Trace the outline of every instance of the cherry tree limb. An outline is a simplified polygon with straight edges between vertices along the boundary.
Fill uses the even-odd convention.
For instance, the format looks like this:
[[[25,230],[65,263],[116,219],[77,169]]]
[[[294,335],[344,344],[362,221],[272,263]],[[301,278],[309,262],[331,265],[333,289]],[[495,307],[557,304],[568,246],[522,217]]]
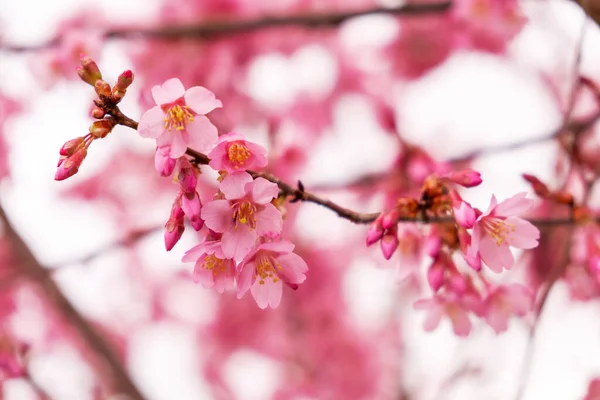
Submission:
[[[26,277],[38,285],[58,313],[81,339],[90,352],[93,366],[100,377],[104,378],[111,393],[125,395],[132,400],[143,400],[144,398],[111,348],[76,309],[71,302],[67,299],[51,276],[50,271],[41,265],[23,240],[13,227],[2,207],[0,207],[0,223],[3,228],[4,235],[11,244],[15,262],[20,268],[20,272]]]
[[[348,20],[356,17],[381,14],[404,16],[410,17],[423,15],[442,14],[450,10],[452,2],[447,0],[436,2],[408,3],[400,6],[388,8],[378,7],[355,11],[344,12],[314,13],[277,16],[269,16],[253,19],[242,19],[236,20],[226,19],[201,21],[197,23],[170,25],[149,28],[135,27],[115,28],[105,31],[103,35],[104,39],[146,37],[166,39],[191,38],[197,38],[206,39],[221,36],[255,31],[261,29],[288,26],[298,26],[310,28],[318,28],[335,27]],[[0,49],[11,52],[27,52],[60,45],[62,39],[59,37],[49,42],[33,46],[25,46],[5,44],[0,44]]]

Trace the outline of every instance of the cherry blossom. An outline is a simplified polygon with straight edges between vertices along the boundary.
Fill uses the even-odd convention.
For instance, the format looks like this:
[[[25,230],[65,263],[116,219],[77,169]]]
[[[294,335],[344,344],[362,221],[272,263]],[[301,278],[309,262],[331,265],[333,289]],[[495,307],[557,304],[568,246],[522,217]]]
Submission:
[[[223,293],[234,288],[236,272],[236,265],[233,259],[224,257],[221,247],[221,242],[218,240],[206,240],[187,251],[182,259],[183,262],[195,262],[192,278],[195,283],[199,283],[206,288],[211,288],[214,286],[217,293]]]
[[[152,95],[157,105],[144,113],[141,117],[139,122],[138,131],[142,137],[157,139],[157,147],[170,146],[170,157],[175,158],[182,156],[185,152],[188,146],[202,152],[207,152],[217,143],[217,129],[205,115],[223,105],[212,92],[202,86],[195,86],[186,90],[180,80],[176,78],[172,78],[152,88]]]
[[[242,134],[232,133],[220,136],[217,145],[208,155],[211,160],[209,164],[214,170],[221,170],[229,172],[236,172],[251,169],[257,169],[264,168],[267,164],[266,151],[262,146],[245,140]]]

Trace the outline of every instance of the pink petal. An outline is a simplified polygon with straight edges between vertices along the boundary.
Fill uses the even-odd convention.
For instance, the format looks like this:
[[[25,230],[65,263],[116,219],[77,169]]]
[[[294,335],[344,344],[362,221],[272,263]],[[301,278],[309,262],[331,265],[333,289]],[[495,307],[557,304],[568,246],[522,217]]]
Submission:
[[[285,240],[280,241],[272,242],[267,242],[260,245],[259,248],[261,250],[271,251],[283,254],[291,253],[296,245],[290,242]]]
[[[233,289],[234,285],[234,279],[235,274],[234,270],[235,266],[232,260],[224,260],[223,265],[224,271],[219,271],[214,278],[215,284],[215,290],[219,293],[223,293],[227,290]]]
[[[264,205],[262,210],[256,214],[256,231],[259,236],[275,236],[281,234],[283,225],[282,216],[281,212],[274,206],[270,203]]]
[[[301,257],[294,253],[290,253],[279,257],[278,260],[284,268],[279,273],[279,275],[286,283],[299,284],[305,281],[306,277],[304,274],[308,271],[308,267],[305,261]]]
[[[201,213],[201,218],[204,220],[207,227],[216,232],[224,233],[233,227],[233,211],[228,200],[214,200],[202,206]]]
[[[219,100],[217,100],[215,94],[211,91],[203,87],[199,86],[195,86],[190,88],[186,91],[184,96],[186,105],[190,107],[192,110],[198,114],[204,115],[208,113],[216,108],[222,107],[222,102]]]
[[[443,316],[443,311],[442,307],[438,306],[434,306],[434,307],[429,309],[426,316],[423,326],[424,326],[424,330],[429,332],[435,330],[438,326],[442,316]]]
[[[279,193],[279,189],[277,185],[263,178],[259,177],[250,184],[247,185],[250,186],[251,196],[254,202],[258,204],[266,204],[271,202],[273,198],[277,197]]]
[[[172,136],[170,158],[177,158],[183,156],[187,150],[188,144],[184,137],[184,133],[180,131],[173,131]]]
[[[210,288],[214,286],[214,275],[212,271],[205,268],[202,264],[204,258],[197,260],[192,276],[193,283],[199,283],[205,288]]]
[[[494,272],[501,273],[503,269],[510,269],[515,263],[514,257],[507,244],[497,245],[494,239],[487,235],[480,241],[480,254],[485,264]]]
[[[246,142],[246,145],[251,152],[254,157],[254,161],[252,165],[252,168],[258,169],[266,167],[268,164],[268,160],[266,156],[266,149],[258,144],[251,142]]]
[[[531,223],[518,217],[510,217],[506,219],[506,223],[513,225],[515,229],[508,239],[510,245],[517,248],[524,249],[531,249],[537,247],[540,234],[539,230]]]
[[[222,250],[225,257],[234,259],[238,261],[243,259],[255,245],[257,237],[256,232],[252,230],[245,224],[240,224],[235,229],[231,229],[224,233],[222,237]]]
[[[255,262],[248,262],[240,265],[240,272],[238,276],[237,295],[238,299],[242,298],[247,291],[249,289],[253,282],[256,270]]]
[[[270,289],[269,286],[270,286],[268,282],[264,282],[262,285],[257,279],[251,287],[251,293],[257,304],[260,309],[266,309],[269,304],[270,295],[269,293]]]
[[[526,287],[522,285],[516,284],[512,284],[507,286],[507,291],[506,300],[511,304],[513,313],[518,316],[524,316],[532,310],[533,306],[533,295],[531,291]]]
[[[524,213],[528,211],[532,208],[534,204],[534,200],[525,198],[527,194],[526,192],[521,192],[512,197],[503,201],[496,206],[494,210],[494,215],[499,216],[503,216],[505,217],[522,215]]]
[[[465,202],[461,202],[459,208],[454,208],[454,213],[456,221],[459,225],[463,227],[468,229],[472,228],[476,220],[475,210],[468,204]]]
[[[471,243],[467,251],[467,256],[470,258],[474,258],[479,251],[480,244],[482,237],[483,231],[480,223],[476,223],[473,228],[471,239]]]
[[[248,183],[252,182],[253,178],[246,172],[239,172],[235,173],[230,173],[226,175],[219,185],[219,189],[224,193],[225,197],[229,200],[234,200],[243,198],[246,194],[245,187]]]
[[[226,149],[227,143],[223,142],[218,144],[207,155],[210,159],[209,166],[213,169],[217,171],[224,170],[224,159],[227,155]]]
[[[218,129],[212,124],[208,118],[202,115],[196,115],[192,121],[186,124],[186,130],[189,135],[189,141],[188,146],[197,151],[204,153],[210,152],[215,145],[218,139]]]
[[[206,245],[205,242],[203,242],[199,244],[186,251],[183,257],[182,258],[182,262],[190,262],[194,261],[194,262],[200,258],[200,256],[207,252],[205,250]]]
[[[140,135],[145,138],[149,138],[156,139],[165,132],[165,123],[164,119],[165,115],[164,111],[158,106],[156,106],[146,111],[141,117],[138,124],[138,131]]]
[[[180,98],[184,95],[185,89],[181,81],[177,78],[171,78],[166,81],[161,85],[154,86],[152,89],[152,95],[157,105],[161,105],[171,103]]]
[[[500,333],[506,331],[508,328],[508,316],[504,313],[503,313],[502,309],[498,309],[497,307],[491,306],[487,311],[486,320],[491,327],[493,328],[496,333]]]
[[[460,337],[465,337],[469,335],[471,328],[471,323],[467,314],[463,309],[457,308],[458,309],[453,309],[449,316],[452,322],[453,330],[456,335]]]
[[[277,308],[280,304],[282,296],[282,288],[283,286],[281,281],[274,282],[272,281],[270,283],[265,281],[265,285],[269,286],[269,306],[273,309]]]
[[[487,211],[480,216],[479,219],[488,215],[492,212],[493,212],[497,204],[497,200],[495,196],[493,195],[492,195],[489,207],[488,207]]]

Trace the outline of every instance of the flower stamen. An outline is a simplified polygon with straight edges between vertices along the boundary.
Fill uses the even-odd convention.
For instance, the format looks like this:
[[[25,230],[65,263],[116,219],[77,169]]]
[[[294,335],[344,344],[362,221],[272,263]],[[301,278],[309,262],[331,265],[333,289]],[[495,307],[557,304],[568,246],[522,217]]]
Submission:
[[[181,131],[185,130],[186,124],[192,122],[194,119],[194,117],[190,110],[188,106],[183,105],[183,106],[176,104],[168,109],[164,118],[164,126],[169,132],[173,129]]]
[[[245,163],[251,155],[251,151],[243,144],[238,142],[233,144],[229,146],[227,153],[229,159],[234,166],[235,169],[237,169],[244,165]]]
[[[496,218],[486,218],[483,223],[483,227],[488,234],[493,238],[497,246],[500,246],[505,244],[508,245],[510,239],[509,235],[515,232],[515,228],[514,224],[508,223],[504,220]]]

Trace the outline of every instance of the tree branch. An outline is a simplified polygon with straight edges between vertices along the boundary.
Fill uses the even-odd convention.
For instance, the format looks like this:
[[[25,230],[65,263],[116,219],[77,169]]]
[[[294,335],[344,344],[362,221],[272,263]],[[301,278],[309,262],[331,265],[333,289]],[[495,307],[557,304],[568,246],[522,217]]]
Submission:
[[[233,21],[224,19],[211,21],[206,21],[185,25],[168,25],[160,27],[146,28],[116,28],[105,31],[103,35],[104,39],[139,37],[146,37],[167,39],[190,38],[200,38],[204,39],[255,31],[261,29],[288,26],[298,26],[310,28],[318,28],[335,27],[348,20],[356,17],[381,14],[404,16],[408,17],[435,14],[442,14],[450,10],[453,2],[447,1],[416,3],[409,3],[401,6],[390,8],[377,7],[358,11],[323,13],[318,14],[314,13],[282,16],[270,16],[259,18]],[[12,52],[27,52],[60,45],[62,39],[59,37],[49,42],[33,46],[25,46],[5,44],[0,46],[2,50]]]
[[[125,394],[132,400],[144,400],[143,396],[132,381],[119,360],[111,349],[85,319],[66,298],[52,278],[48,270],[39,263],[23,240],[14,229],[2,207],[0,207],[0,223],[3,227],[6,238],[10,241],[15,261],[21,268],[23,274],[37,284],[60,315],[83,341],[91,352],[92,362],[99,376],[104,377],[108,387],[112,394]]]

